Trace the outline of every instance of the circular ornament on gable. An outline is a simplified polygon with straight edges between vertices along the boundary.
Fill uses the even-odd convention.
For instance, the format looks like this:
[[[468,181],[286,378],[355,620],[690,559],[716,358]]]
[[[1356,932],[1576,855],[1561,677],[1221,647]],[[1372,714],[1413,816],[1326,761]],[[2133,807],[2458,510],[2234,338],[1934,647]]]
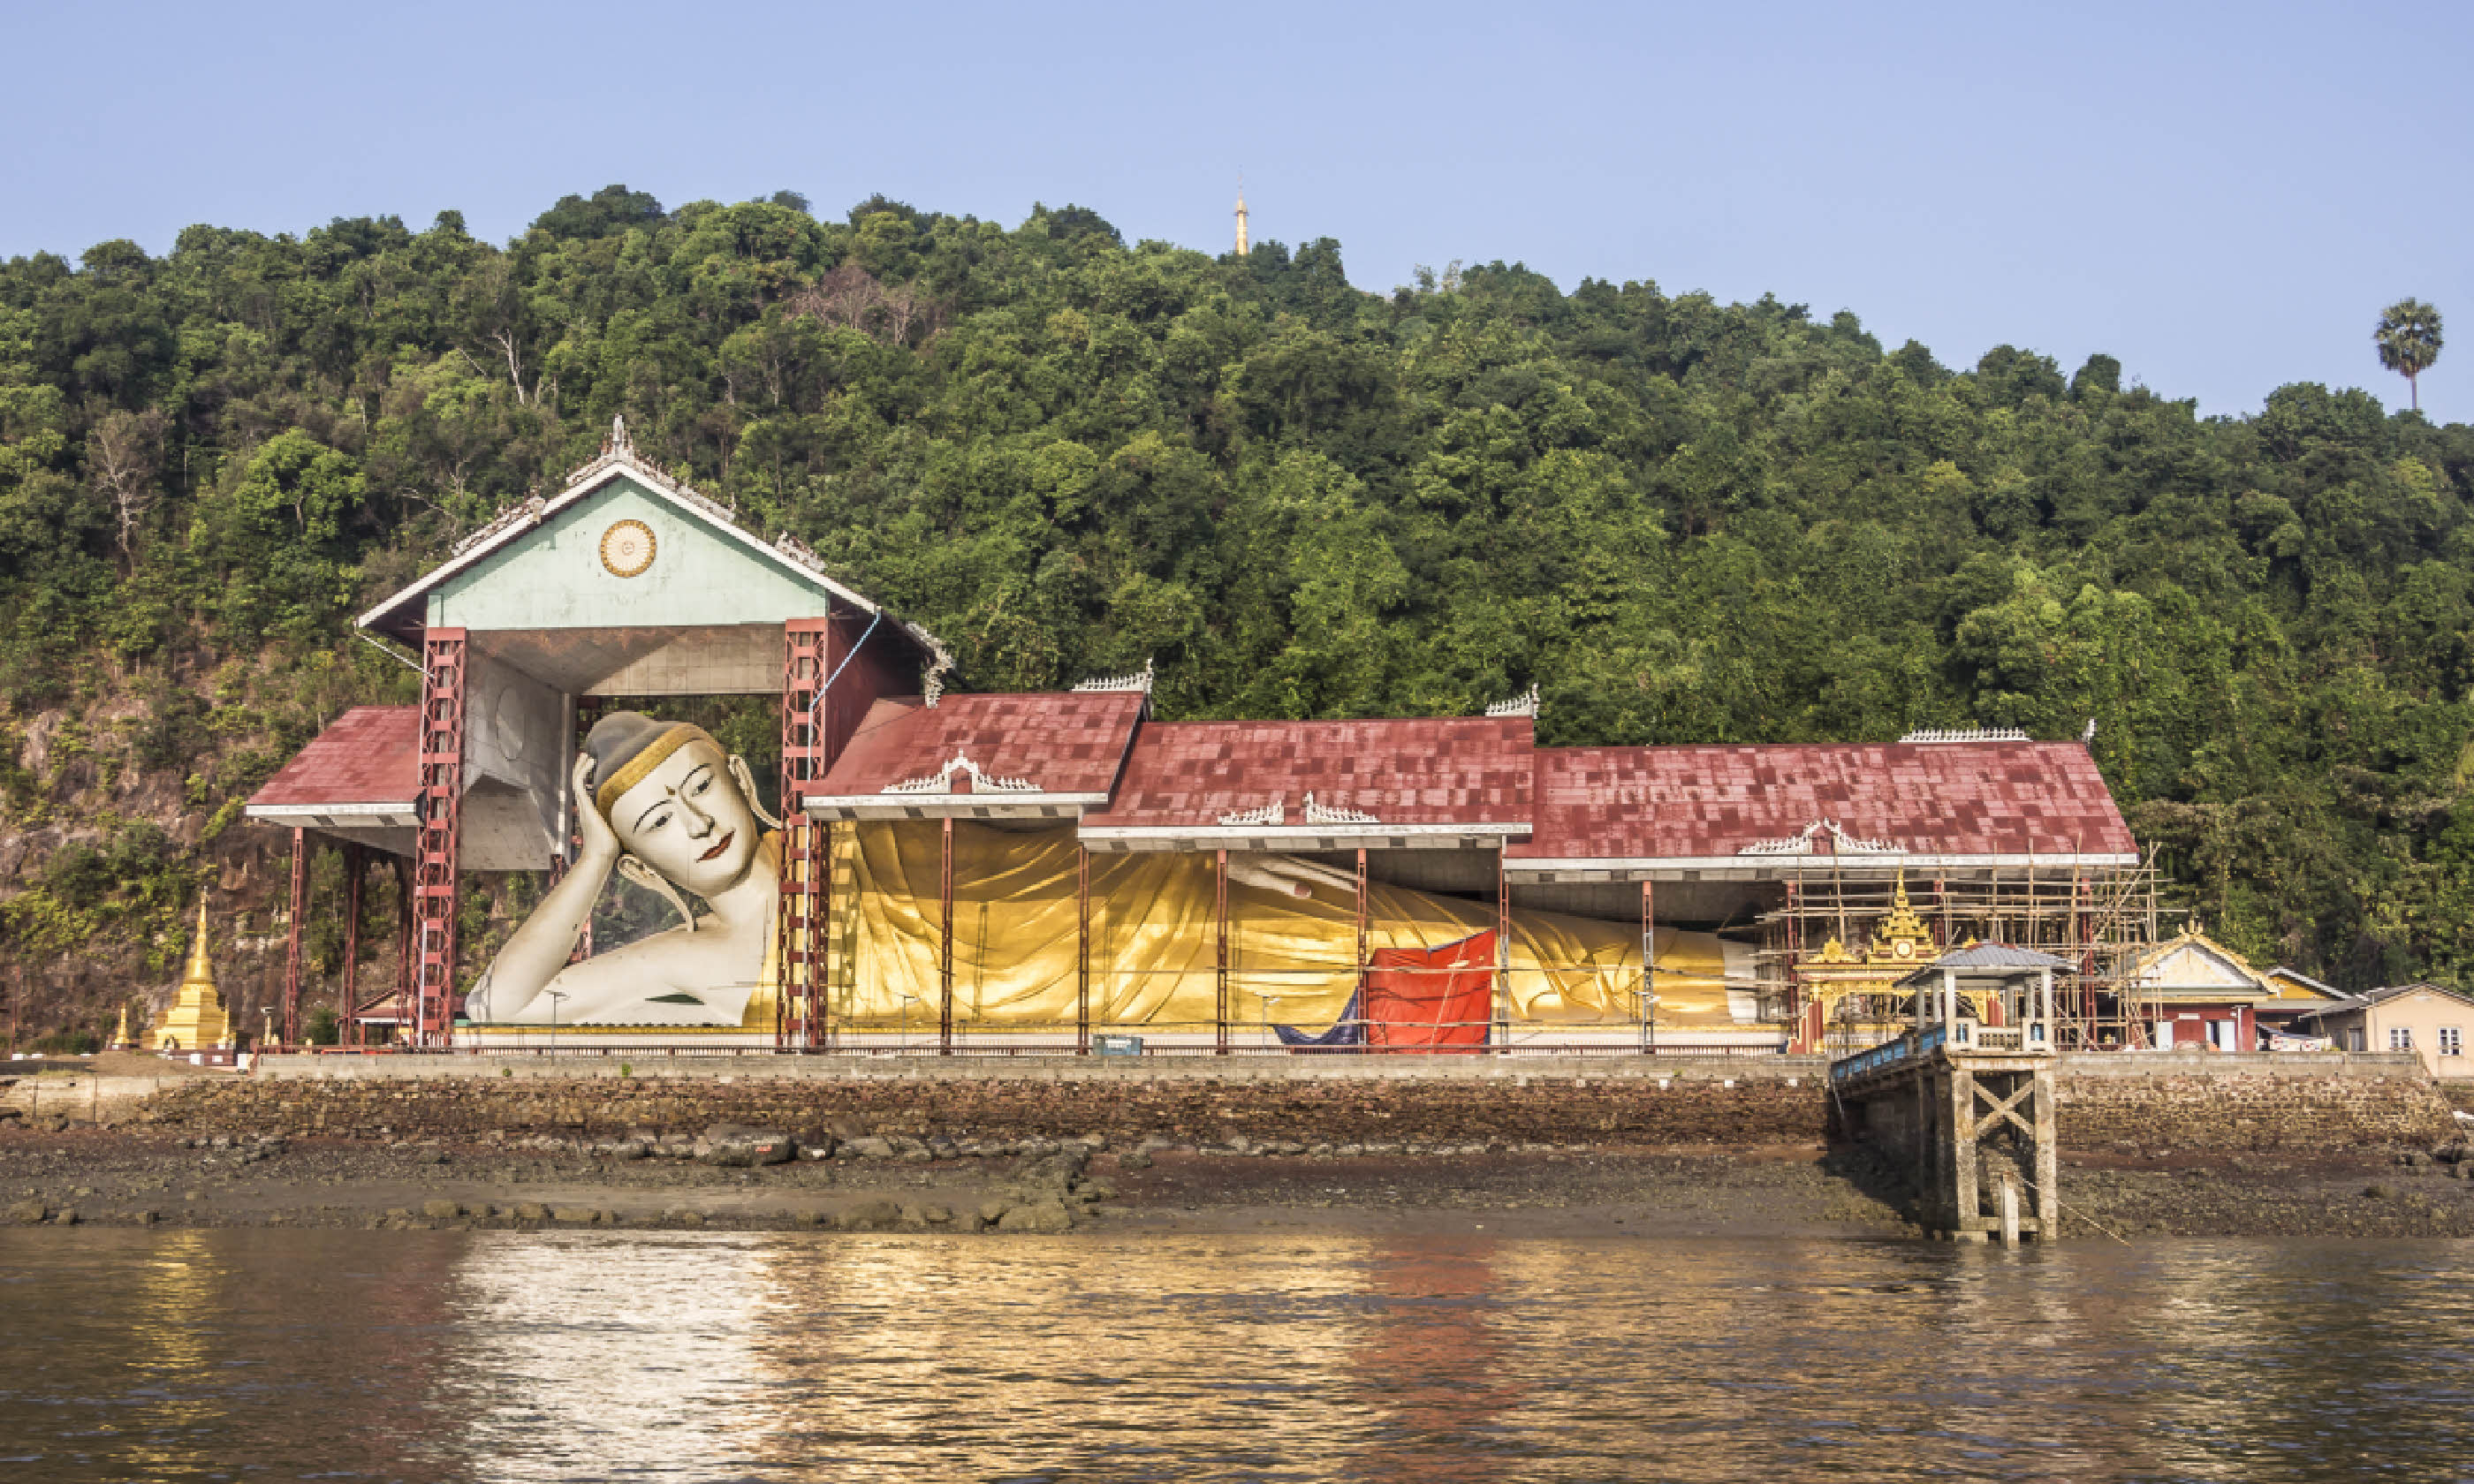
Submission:
[[[1911,942],[1902,940],[1895,945],[1893,951],[1899,958],[1907,958],[1913,955],[1914,947]]]
[[[600,539],[599,559],[607,571],[621,578],[632,578],[647,570],[654,561],[657,545],[654,534],[646,524],[637,519],[622,519],[607,528]]]

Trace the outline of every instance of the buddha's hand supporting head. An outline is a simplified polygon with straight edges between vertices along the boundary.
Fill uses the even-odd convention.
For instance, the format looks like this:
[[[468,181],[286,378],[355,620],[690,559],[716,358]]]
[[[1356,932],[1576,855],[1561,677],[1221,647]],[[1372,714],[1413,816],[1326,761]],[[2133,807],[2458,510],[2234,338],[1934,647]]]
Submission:
[[[600,816],[615,846],[687,892],[710,898],[740,883],[757,857],[761,832],[747,786],[752,782],[743,761],[727,754],[702,730],[685,723],[664,724],[631,711],[602,717],[588,737],[578,778],[593,786],[585,814]]]

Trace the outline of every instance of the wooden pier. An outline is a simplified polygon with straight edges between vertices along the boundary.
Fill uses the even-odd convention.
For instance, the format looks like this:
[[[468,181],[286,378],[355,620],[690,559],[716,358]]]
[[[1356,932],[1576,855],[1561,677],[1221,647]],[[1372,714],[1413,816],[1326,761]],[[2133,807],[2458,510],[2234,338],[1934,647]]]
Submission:
[[[1917,1026],[1890,1041],[1833,1063],[1830,1079],[1836,1110],[1848,1136],[1884,1147],[1910,1162],[1926,1225],[1952,1240],[2016,1243],[2025,1236],[2051,1241],[2061,1233],[2054,1105],[2052,970],[2068,966],[2044,954],[2000,945],[1977,945],[1946,954],[1902,982],[1915,992]]]

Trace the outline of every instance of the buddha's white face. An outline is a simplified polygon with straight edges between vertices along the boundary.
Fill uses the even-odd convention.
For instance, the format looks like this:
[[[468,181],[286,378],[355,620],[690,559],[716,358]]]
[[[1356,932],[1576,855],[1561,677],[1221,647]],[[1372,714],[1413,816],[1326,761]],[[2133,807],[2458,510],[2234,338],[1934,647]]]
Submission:
[[[683,889],[709,899],[741,881],[754,860],[761,838],[752,809],[729,770],[727,756],[711,741],[696,739],[684,744],[613,803],[609,823],[621,846]]]

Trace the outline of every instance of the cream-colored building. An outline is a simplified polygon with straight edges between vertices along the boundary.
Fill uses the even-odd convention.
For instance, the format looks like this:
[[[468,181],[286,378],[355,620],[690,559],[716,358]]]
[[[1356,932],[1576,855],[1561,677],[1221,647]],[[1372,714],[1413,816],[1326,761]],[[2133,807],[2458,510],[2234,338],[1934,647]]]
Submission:
[[[2243,956],[2211,939],[2195,921],[2178,937],[2128,954],[2117,970],[2124,998],[2136,1004],[2138,1017],[2147,1022],[2150,1046],[2169,1050],[2207,1048],[2222,1052],[2245,1052],[2258,1048],[2257,1008],[2277,993]]]
[[[2297,1035],[2314,1036],[2324,1033],[2296,1024],[2306,1015],[2328,1009],[2349,997],[2330,985],[2280,965],[2264,971],[2260,977],[2273,996],[2259,1002],[2253,1011],[2264,1040],[2269,1032],[2291,1032]]]
[[[2434,1077],[2456,1079],[2474,1078],[2474,1056],[2468,1056],[2468,1036],[2474,1033],[2474,998],[2432,983],[2413,983],[2370,991],[2303,1016],[2300,1023],[2331,1038],[2339,1050],[2387,1052],[2411,1051],[2419,1055]]]

